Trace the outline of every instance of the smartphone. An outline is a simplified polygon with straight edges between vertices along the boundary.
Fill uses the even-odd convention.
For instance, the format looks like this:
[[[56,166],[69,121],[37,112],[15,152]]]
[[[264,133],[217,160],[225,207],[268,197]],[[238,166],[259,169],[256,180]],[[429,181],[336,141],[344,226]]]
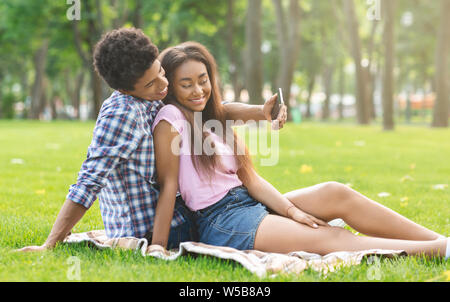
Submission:
[[[274,120],[276,119],[278,115],[280,110],[284,104],[283,96],[281,87],[280,89],[279,87],[277,100],[272,110],[271,115],[272,120]]]

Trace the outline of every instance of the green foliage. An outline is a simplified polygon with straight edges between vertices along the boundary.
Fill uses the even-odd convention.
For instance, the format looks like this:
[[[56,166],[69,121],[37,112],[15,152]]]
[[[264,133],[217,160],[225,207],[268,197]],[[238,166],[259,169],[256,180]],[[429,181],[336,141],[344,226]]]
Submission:
[[[13,119],[15,114],[14,113],[14,108],[15,98],[13,94],[11,93],[7,93],[9,94],[3,95],[3,99],[1,104],[0,102],[0,111],[2,114],[2,118],[9,119]]]
[[[239,85],[245,87],[243,50],[246,44],[244,32],[247,13],[247,0],[216,1],[192,0],[161,1],[157,0],[81,1],[81,20],[77,22],[81,40],[80,49],[76,47],[73,28],[74,22],[67,19],[66,12],[69,6],[65,1],[37,0],[3,0],[0,4],[0,96],[16,84],[20,86],[21,102],[29,95],[36,75],[33,66],[33,57],[45,38],[50,40],[45,75],[50,84],[46,87],[48,95],[60,95],[65,103],[70,103],[67,82],[73,83],[77,75],[83,72],[88,77],[93,65],[82,60],[78,51],[83,52],[85,58],[90,59],[93,47],[102,34],[116,27],[140,25],[144,31],[161,50],[187,40],[196,40],[206,45],[215,56],[223,84],[232,84],[231,70],[235,69]],[[298,0],[302,11],[300,21],[301,39],[299,60],[295,62],[297,83],[301,90],[306,90],[311,78],[318,77],[317,91],[323,91],[325,72],[331,68],[335,74],[339,71],[338,65],[346,69],[353,64],[349,51],[348,34],[342,16],[342,0]],[[439,1],[417,0],[399,0],[396,15],[396,88],[398,93],[408,90],[431,91],[434,73],[436,38],[440,15]],[[285,45],[279,45],[276,29],[276,19],[273,0],[262,0],[263,10],[262,21],[263,43],[270,48],[263,56],[263,65],[264,82],[271,87],[276,83],[282,50]],[[383,43],[383,14],[379,20],[373,40],[373,53],[368,53],[373,23],[366,17],[371,5],[365,1],[355,1],[363,59],[371,58],[375,76],[379,77],[384,64]],[[335,75],[332,93],[353,91],[353,80],[347,80],[345,89],[339,89]],[[230,2],[233,4],[232,22],[228,24],[227,15]],[[82,98],[92,100],[90,89],[84,89]],[[404,22],[405,14],[412,17],[412,23],[406,26]],[[347,76],[352,79],[355,75],[350,72]],[[232,41],[227,40],[231,31]],[[286,7],[289,1],[282,1]]]
[[[439,22],[434,22],[439,19],[439,11],[436,9],[438,1],[434,2],[426,1],[415,1],[414,5],[411,5],[411,1],[404,0],[399,3],[401,9],[398,10],[397,19],[398,39],[397,50],[399,63],[400,83],[403,87],[408,88],[412,86],[419,87],[424,90],[431,89],[431,87],[426,88],[426,84],[430,86],[434,76],[435,68],[434,64],[435,60],[436,40],[436,36]],[[410,20],[405,20],[405,18],[410,18]]]

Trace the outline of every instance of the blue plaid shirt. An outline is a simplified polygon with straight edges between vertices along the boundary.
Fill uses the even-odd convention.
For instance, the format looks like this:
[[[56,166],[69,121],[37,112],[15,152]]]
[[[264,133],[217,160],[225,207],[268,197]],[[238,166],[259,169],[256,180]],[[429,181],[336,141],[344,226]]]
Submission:
[[[90,208],[98,196],[103,221],[107,236],[111,238],[131,236],[142,238],[147,232],[152,230],[159,191],[156,185],[155,159],[151,126],[157,113],[163,104],[159,101],[148,101],[140,99],[115,91],[103,104],[99,114],[93,134],[93,138],[87,153],[87,158],[84,162],[78,175],[77,183],[71,186],[66,198],[85,207]],[[183,216],[175,210],[171,226],[176,227],[184,222]]]

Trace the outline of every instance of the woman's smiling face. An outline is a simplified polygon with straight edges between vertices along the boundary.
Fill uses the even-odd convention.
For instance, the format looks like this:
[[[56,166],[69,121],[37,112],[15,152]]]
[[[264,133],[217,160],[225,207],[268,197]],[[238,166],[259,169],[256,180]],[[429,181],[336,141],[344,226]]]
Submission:
[[[173,86],[174,95],[180,104],[193,111],[202,111],[205,107],[211,95],[211,85],[206,66],[201,62],[193,60],[188,60],[177,68],[174,75]]]

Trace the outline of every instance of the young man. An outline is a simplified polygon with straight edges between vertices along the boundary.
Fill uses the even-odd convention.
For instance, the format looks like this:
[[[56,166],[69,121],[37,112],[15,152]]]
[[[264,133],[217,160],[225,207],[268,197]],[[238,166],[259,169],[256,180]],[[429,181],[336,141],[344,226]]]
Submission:
[[[154,117],[163,104],[161,100],[167,95],[168,82],[157,58],[159,50],[141,30],[132,28],[115,30],[106,34],[98,43],[94,52],[94,65],[98,73],[115,91],[102,105],[93,134],[93,139],[88,149],[87,158],[79,171],[77,183],[71,186],[65,202],[57,217],[50,234],[43,245],[24,247],[19,251],[37,251],[52,248],[66,237],[98,197],[103,220],[107,236],[112,238],[129,236],[150,238],[159,191],[156,182],[153,141],[151,127]],[[190,210],[186,208],[182,199],[178,196],[172,221],[168,248],[177,247],[181,241],[196,241],[196,233]],[[270,114],[277,98],[274,95],[262,106],[254,106],[235,103],[224,104],[228,120],[271,120]],[[278,120],[281,129],[286,120],[286,107],[279,112]]]

